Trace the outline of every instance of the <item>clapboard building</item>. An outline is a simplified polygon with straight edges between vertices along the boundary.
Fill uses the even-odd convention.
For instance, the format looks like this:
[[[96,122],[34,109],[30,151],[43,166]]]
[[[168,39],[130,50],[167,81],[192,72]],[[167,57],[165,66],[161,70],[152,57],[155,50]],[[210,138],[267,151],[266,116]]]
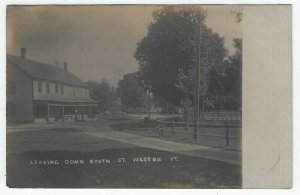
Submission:
[[[27,59],[26,58],[26,48],[21,48],[21,57],[11,55],[7,55],[7,122],[39,122],[66,121],[83,120],[97,118],[97,110],[98,106],[96,101],[91,99],[90,96],[89,86],[74,75],[68,71],[68,65],[65,61],[63,68],[50,65]]]

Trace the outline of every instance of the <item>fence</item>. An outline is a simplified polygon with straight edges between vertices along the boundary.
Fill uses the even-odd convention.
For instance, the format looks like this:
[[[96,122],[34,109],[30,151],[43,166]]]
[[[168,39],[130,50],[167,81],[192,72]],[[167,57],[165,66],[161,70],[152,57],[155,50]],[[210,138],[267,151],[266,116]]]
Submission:
[[[205,138],[201,140],[209,145],[228,146],[232,145],[231,142],[234,141],[239,149],[240,145],[241,131],[241,122],[237,120],[228,120],[223,121],[215,121],[209,120],[199,121],[198,126],[197,137],[201,138]],[[183,121],[182,117],[174,116],[167,117],[161,117],[156,119],[156,129],[162,132],[168,132],[173,136],[177,134],[185,134],[187,139],[188,137],[192,138],[194,134],[193,129],[193,125],[194,125],[192,121]],[[216,138],[213,142],[206,138]]]
[[[200,119],[209,120],[214,120],[227,121],[227,120],[231,121],[235,120],[236,121],[241,121],[242,119],[242,114],[241,112],[237,112],[233,111],[232,112],[226,111],[210,111],[208,112],[201,112],[200,115]]]

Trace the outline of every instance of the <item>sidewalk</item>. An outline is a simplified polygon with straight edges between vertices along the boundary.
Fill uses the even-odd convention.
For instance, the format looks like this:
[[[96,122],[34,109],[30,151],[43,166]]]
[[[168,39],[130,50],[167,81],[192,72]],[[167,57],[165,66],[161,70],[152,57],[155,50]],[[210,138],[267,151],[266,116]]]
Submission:
[[[119,142],[129,144],[147,148],[155,149],[163,151],[171,152],[196,157],[209,159],[216,160],[239,165],[241,164],[241,152],[228,150],[195,144],[185,143],[180,143],[172,141],[164,140],[157,138],[150,137],[146,137],[142,135],[138,135],[131,133],[127,133],[113,130],[106,124],[102,124],[101,129],[103,130],[99,132],[99,128],[95,123],[95,126],[87,126],[83,124],[77,123],[71,123],[57,124],[45,124],[41,125],[37,124],[26,124],[11,126],[7,126],[7,132],[12,132],[33,131],[56,127],[65,128],[81,128],[85,131],[81,132],[81,133],[104,139],[119,141]]]
[[[145,137],[128,133],[120,132],[111,130],[113,131],[101,132],[94,132],[96,131],[85,132],[86,134],[105,139],[108,139],[118,141],[124,143],[132,144],[137,146],[155,149],[165,151],[186,155],[203,158],[221,161],[233,164],[241,165],[241,153],[236,151],[230,151],[218,148],[214,148],[206,146],[203,146],[192,144],[179,143],[170,141],[161,140],[161,139]]]

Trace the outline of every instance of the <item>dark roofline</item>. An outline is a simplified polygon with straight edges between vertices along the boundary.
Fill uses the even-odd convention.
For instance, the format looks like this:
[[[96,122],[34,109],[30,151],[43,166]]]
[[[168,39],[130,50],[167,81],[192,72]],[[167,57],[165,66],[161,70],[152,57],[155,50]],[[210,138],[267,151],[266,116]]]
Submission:
[[[30,75],[30,74],[23,70],[19,68],[16,64],[12,62],[7,59],[6,60],[7,62],[11,64],[20,71],[25,74],[32,79],[34,78]]]
[[[54,80],[46,79],[36,78],[31,76],[32,79],[35,80],[41,81],[44,82],[42,81],[47,82],[51,82],[61,84],[67,85],[68,86],[77,87],[89,89],[91,88],[88,86],[77,85],[71,84],[66,83]]]
[[[73,76],[79,79],[84,85],[80,85],[72,84],[55,80],[39,78],[40,77],[35,77],[31,75],[27,72],[22,69],[16,64],[8,59],[7,56],[19,57],[18,56],[10,55],[8,54],[6,57],[6,61],[11,64],[20,71],[25,74],[32,79],[44,81],[54,82],[70,86],[79,87],[90,89],[89,85],[85,83],[80,79],[72,73],[70,72],[67,73],[74,75]],[[67,70],[58,67],[40,62],[28,59],[25,60],[30,61],[31,61],[35,63],[39,63],[45,66],[48,66],[52,68],[56,68],[62,70],[62,71],[66,71]]]

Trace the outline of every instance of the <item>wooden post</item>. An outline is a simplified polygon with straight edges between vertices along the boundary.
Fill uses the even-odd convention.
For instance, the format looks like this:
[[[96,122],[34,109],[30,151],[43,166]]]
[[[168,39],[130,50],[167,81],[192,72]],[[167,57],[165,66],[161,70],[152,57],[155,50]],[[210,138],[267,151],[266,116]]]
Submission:
[[[172,134],[174,137],[174,115],[172,115]]]
[[[196,141],[197,139],[197,135],[199,120],[199,94],[200,88],[199,84],[200,78],[200,67],[201,59],[200,61],[201,45],[201,35],[200,24],[201,26],[200,20],[200,16],[198,13],[197,20],[198,24],[197,29],[197,60],[195,64],[196,68],[195,66],[196,73],[195,75],[194,94],[194,125],[193,140]]]
[[[151,109],[151,101],[150,103],[151,99],[151,96],[150,89],[148,89],[148,121],[150,121]]]
[[[226,142],[226,146],[229,146],[229,132],[228,119],[225,124],[226,133],[225,136]]]
[[[62,106],[62,121],[65,122],[64,113],[64,106]]]
[[[168,115],[169,113],[169,106],[167,101],[166,105],[166,109]]]
[[[158,116],[158,130],[160,130],[160,118]]]
[[[36,113],[36,104],[33,100],[33,123],[35,123]]]
[[[49,114],[49,104],[47,104],[47,123],[51,122],[50,121]]]
[[[203,114],[201,115],[203,115],[202,122],[203,122],[202,127],[204,129],[205,113],[205,98],[203,93],[202,95],[202,110]],[[203,87],[203,83],[204,83],[202,80],[202,89]]]
[[[81,103],[81,114],[82,118],[81,116],[82,120],[83,120],[84,115],[83,110],[83,105]]]
[[[189,128],[189,120],[187,118],[186,124],[186,128],[185,128],[188,132]]]
[[[96,107],[97,118],[98,120],[99,115],[98,108],[97,104]]]
[[[160,137],[162,133],[161,128],[161,124],[162,124],[160,120],[161,120],[158,116],[158,133]]]
[[[91,105],[89,105],[90,111],[89,109],[90,113],[90,118],[92,118],[92,116]]]

